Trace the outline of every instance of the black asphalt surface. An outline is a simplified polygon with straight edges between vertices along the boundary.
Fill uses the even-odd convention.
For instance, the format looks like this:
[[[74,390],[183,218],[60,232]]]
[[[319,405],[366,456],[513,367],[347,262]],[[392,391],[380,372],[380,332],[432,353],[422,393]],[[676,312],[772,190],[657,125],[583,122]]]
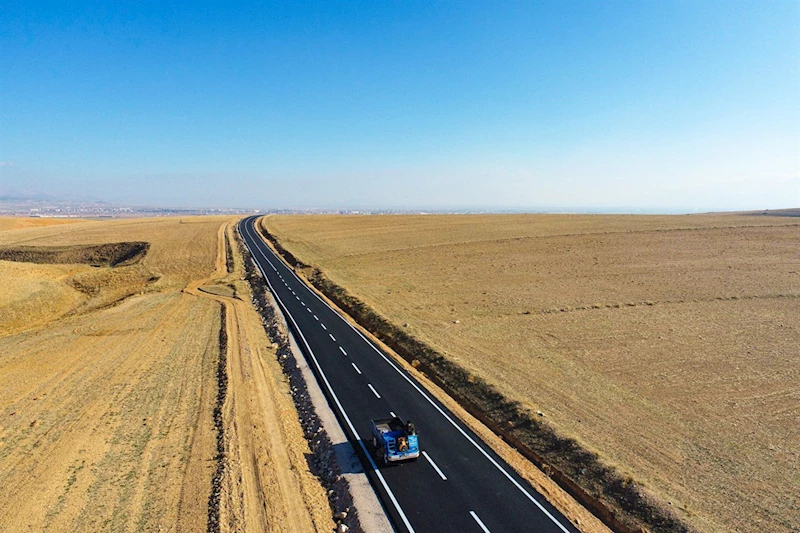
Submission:
[[[578,532],[571,524],[485,444],[409,375],[395,364],[303,283],[286,264],[271,251],[254,229],[255,216],[240,222],[239,229],[245,243],[266,279],[333,410],[359,454],[370,479],[397,531],[424,532]],[[417,461],[399,463],[386,467],[380,465],[371,444],[370,419],[393,414],[416,424],[422,455]]]

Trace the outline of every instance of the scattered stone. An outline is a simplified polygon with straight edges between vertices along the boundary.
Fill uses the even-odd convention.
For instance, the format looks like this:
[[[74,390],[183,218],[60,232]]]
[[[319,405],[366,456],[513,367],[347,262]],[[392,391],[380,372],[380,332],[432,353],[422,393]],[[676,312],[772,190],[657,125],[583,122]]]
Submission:
[[[460,322],[460,320],[456,320],[455,319],[454,324],[459,324]]]
[[[346,524],[342,523],[340,523],[337,528],[337,533],[346,533],[349,529],[349,528]]]
[[[537,415],[541,417],[544,417],[544,413],[540,410],[537,410]]]

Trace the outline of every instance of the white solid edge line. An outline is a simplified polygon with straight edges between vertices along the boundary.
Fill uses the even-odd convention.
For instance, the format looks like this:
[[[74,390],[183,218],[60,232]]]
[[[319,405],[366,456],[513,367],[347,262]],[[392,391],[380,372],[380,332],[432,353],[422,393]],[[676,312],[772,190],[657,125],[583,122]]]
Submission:
[[[368,386],[378,399],[382,398],[381,397],[379,393],[376,390],[371,384],[368,384]]]
[[[335,343],[336,341],[336,340],[334,336],[330,333],[329,332],[329,336]]]
[[[388,495],[409,533],[416,533],[408,520],[399,503],[391,490],[359,435],[355,429],[350,419],[332,388],[317,359],[293,317],[273,289],[273,294],[296,328],[327,388],[334,400],[350,430],[360,445],[372,468]],[[272,290],[273,288],[262,268],[259,262],[255,261],[265,280]],[[275,268],[263,252],[258,249],[261,254],[268,263]],[[243,239],[248,250],[255,259],[255,256],[247,243],[245,239]],[[245,229],[248,235],[252,237],[248,231],[245,223]]]
[[[540,503],[523,487],[473,439],[446,413],[418,386],[396,366],[396,364],[381,351],[335,309],[331,306],[314,291],[307,287],[307,286],[291,268],[287,267],[289,271],[300,283],[304,288],[326,306],[354,331],[397,372],[414,388],[452,425],[483,455],[519,490],[565,533],[570,533],[568,529],[563,525]],[[267,260],[271,265],[271,261],[264,256]],[[282,262],[282,258],[277,258]]]
[[[474,511],[470,511],[470,514],[473,518],[478,524],[485,533],[490,533],[490,531],[480,519]]]
[[[358,367],[357,367],[355,363],[351,363],[351,364],[356,371],[359,375],[362,375],[362,373]]]
[[[446,481],[447,479],[446,477],[441,470],[434,462],[427,453],[426,451],[421,451],[422,455],[426,458],[431,465],[441,478],[441,479]]]
[[[347,356],[347,352],[340,346],[339,347],[340,351],[346,356]]]

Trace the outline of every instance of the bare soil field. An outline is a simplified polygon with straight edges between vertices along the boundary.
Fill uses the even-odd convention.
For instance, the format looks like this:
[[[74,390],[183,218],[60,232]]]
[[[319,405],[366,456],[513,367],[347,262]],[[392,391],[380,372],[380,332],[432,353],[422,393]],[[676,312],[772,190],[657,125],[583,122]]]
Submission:
[[[0,261],[0,506],[0,532],[135,531],[206,531],[214,503],[224,521],[218,531],[242,531],[255,522],[272,531],[319,531],[333,527],[324,488],[310,472],[304,456],[308,449],[285,381],[278,370],[258,316],[246,300],[230,298],[233,311],[222,315],[220,297],[201,291],[203,285],[232,287],[242,270],[227,271],[222,229],[229,216],[77,222],[61,225],[24,227],[0,218],[0,249],[26,252]],[[223,474],[229,480],[215,496],[211,480],[220,469],[215,408],[222,411],[226,443],[248,440],[251,452],[228,456]],[[220,360],[223,372],[256,378],[245,386],[243,377],[231,377],[225,405],[218,406]],[[40,264],[19,261],[72,253],[73,260],[84,263]],[[116,243],[148,243],[136,258],[117,261],[133,249]],[[240,417],[241,396],[262,412]],[[242,470],[255,477],[258,491],[242,479]],[[221,330],[227,336],[225,359],[221,359]],[[239,459],[248,466],[236,470]],[[238,424],[238,437],[230,428]]]
[[[685,519],[703,531],[794,531],[800,529],[800,351],[800,227],[796,218],[728,215],[664,216],[274,216],[264,219],[268,230],[299,260],[324,270],[328,277],[390,320],[535,413],[541,410],[542,418],[663,499]]]

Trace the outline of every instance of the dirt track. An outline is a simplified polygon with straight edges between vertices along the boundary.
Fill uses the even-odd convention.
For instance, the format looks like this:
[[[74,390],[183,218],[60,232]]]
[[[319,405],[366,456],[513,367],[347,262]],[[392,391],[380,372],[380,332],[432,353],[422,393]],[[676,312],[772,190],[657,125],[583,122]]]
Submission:
[[[219,245],[215,272],[210,279],[191,284],[186,292],[217,301],[226,308],[228,392],[222,411],[224,423],[225,466],[220,484],[219,517],[221,531],[330,531],[333,523],[325,492],[317,479],[309,472],[305,457],[310,451],[297,420],[297,416],[287,383],[277,362],[274,350],[267,338],[258,314],[249,302],[233,296],[250,294],[247,285],[241,281],[243,259],[235,252],[230,263],[225,256],[236,248],[225,245],[225,239],[233,239],[232,227],[221,227],[218,236]],[[226,271],[228,263],[235,269],[229,276]]]

